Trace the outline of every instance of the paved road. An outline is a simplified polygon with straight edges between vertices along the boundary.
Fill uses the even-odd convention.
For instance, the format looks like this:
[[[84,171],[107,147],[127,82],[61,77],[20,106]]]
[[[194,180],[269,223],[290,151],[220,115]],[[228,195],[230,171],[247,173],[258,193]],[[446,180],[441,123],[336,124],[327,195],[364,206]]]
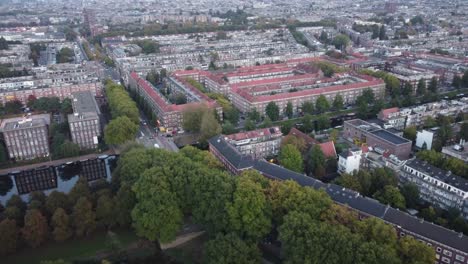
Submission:
[[[153,147],[162,148],[171,151],[177,152],[179,150],[173,141],[173,138],[168,138],[160,134],[159,133],[156,128],[150,125],[149,121],[146,120],[145,115],[141,114],[142,121],[140,124],[137,141],[143,145],[148,148],[155,148]]]

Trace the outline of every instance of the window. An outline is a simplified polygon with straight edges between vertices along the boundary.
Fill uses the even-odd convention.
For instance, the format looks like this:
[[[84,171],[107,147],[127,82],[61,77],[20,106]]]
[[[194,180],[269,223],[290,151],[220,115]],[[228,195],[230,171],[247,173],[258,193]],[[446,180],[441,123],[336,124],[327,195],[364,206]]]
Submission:
[[[443,252],[444,255],[451,257],[452,256],[452,252],[444,249]]]
[[[460,255],[456,254],[455,258],[457,259],[455,260],[461,261],[465,261],[465,257],[464,257]]]
[[[447,257],[442,257],[442,262],[446,263],[450,263],[450,259],[446,258]]]
[[[443,250],[439,247],[437,247],[436,250],[437,252],[441,252]]]

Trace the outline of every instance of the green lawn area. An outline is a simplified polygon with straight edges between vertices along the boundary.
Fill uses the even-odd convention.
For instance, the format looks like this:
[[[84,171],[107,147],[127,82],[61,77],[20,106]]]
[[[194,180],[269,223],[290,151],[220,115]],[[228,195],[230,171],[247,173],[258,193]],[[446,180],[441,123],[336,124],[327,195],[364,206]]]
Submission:
[[[30,264],[39,263],[44,260],[54,260],[59,259],[70,260],[94,256],[96,253],[107,249],[108,244],[106,242],[106,232],[100,231],[89,237],[82,239],[74,239],[61,243],[50,242],[36,249],[28,248],[19,251],[15,254],[2,259],[1,263],[6,264]],[[114,231],[117,235],[122,244],[122,248],[138,240],[138,238],[132,230],[117,230],[119,231]]]

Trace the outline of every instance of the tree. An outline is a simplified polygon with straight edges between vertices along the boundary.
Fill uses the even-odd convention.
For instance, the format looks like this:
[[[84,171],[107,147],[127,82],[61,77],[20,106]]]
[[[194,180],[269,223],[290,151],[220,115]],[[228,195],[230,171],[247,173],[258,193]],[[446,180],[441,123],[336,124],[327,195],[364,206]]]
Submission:
[[[428,87],[428,90],[435,94],[438,92],[438,81],[437,77],[432,77]]]
[[[15,252],[19,241],[18,240],[18,228],[15,221],[7,218],[3,219],[0,223],[0,256],[4,256]]]
[[[350,41],[349,37],[343,34],[339,34],[334,38],[332,42],[334,46],[338,49],[343,50],[346,48]]]
[[[6,162],[8,159],[5,148],[3,145],[3,144],[0,143],[0,164]],[[1,190],[0,192],[1,194]]]
[[[247,131],[255,130],[256,128],[255,122],[250,119],[247,119],[244,125],[244,129]]]
[[[103,226],[109,229],[116,225],[116,218],[117,212],[115,211],[115,207],[114,200],[108,195],[104,194],[99,197],[97,201],[96,210],[96,217],[98,225]]]
[[[427,90],[426,89],[426,83],[424,79],[420,79],[418,82],[417,86],[416,95],[417,96],[421,96],[425,95]]]
[[[328,117],[324,115],[319,115],[317,119],[317,130],[322,131],[320,130],[324,130],[330,128],[330,121]]]
[[[379,40],[383,40],[387,39],[386,34],[385,26],[383,25],[381,25],[379,32]]]
[[[248,113],[247,114],[248,119],[249,119],[255,122],[259,122],[261,120],[261,116],[259,112],[258,112],[256,108],[254,108]]]
[[[452,86],[456,89],[460,89],[462,86],[462,79],[458,74],[454,74],[454,76],[452,82]]]
[[[54,214],[57,209],[60,208],[64,209],[65,211],[69,210],[69,200],[66,194],[63,193],[58,191],[54,190],[46,197],[45,206],[45,208],[49,215],[50,215]]]
[[[328,36],[327,32],[322,30],[322,31],[319,38],[322,43],[326,43],[330,40],[328,40]]]
[[[285,112],[285,114],[288,118],[292,118],[293,116],[293,106],[291,102],[288,102],[284,112]]]
[[[58,63],[68,63],[73,61],[75,55],[73,50],[67,47],[64,47],[60,49],[60,50],[56,55],[57,64]]]
[[[299,173],[302,173],[304,168],[303,161],[301,153],[294,145],[288,144],[283,146],[282,146],[278,159],[279,160],[281,165],[286,168]]]
[[[320,95],[317,99],[316,101],[315,108],[318,113],[323,113],[329,110],[330,106],[328,101],[324,95]]]
[[[272,121],[276,121],[279,120],[280,114],[279,116],[280,112],[279,108],[274,101],[268,103],[265,110],[266,114]]]
[[[23,237],[28,245],[34,248],[38,247],[46,241],[48,233],[47,219],[41,214],[39,210],[29,210],[25,216],[24,222],[24,226],[21,231]]]
[[[332,205],[332,200],[324,191],[320,191],[307,187],[301,187],[297,182],[290,180],[283,182],[271,182],[268,191],[268,200],[271,207],[272,208],[273,220],[276,225],[280,225],[283,221],[283,217],[291,212],[297,211],[308,214],[314,221],[319,220],[322,214],[330,209]]]
[[[132,221],[131,216],[131,212],[135,205],[136,201],[135,194],[133,193],[129,184],[122,184],[117,193],[114,197],[114,201],[116,213],[115,220],[118,225],[122,227],[129,227]]]
[[[463,87],[466,87],[464,88],[468,87],[468,70],[466,70],[463,75],[462,78],[461,82]]]
[[[307,101],[303,103],[301,108],[303,113],[308,114],[313,114],[314,112],[314,105],[312,101]]]
[[[341,110],[343,108],[344,104],[344,100],[341,94],[337,94],[335,97],[333,102],[332,105],[335,110]]]
[[[70,141],[66,140],[65,142],[60,145],[56,151],[55,157],[58,158],[63,158],[79,156],[80,152],[80,148],[79,145]]]
[[[333,226],[323,223],[315,221],[309,216],[303,212],[293,211],[284,217],[284,222],[279,228],[279,238],[284,253],[285,263],[354,263],[355,253],[355,249],[360,243],[358,236],[352,234],[349,230],[342,226]]]
[[[75,230],[75,234],[79,237],[86,236],[93,232],[96,227],[96,216],[94,210],[93,212],[92,203],[85,197],[80,197],[73,208],[72,217],[72,224]]]
[[[430,263],[434,263],[436,259],[435,251],[429,246],[411,237],[406,236],[406,237],[399,239],[399,245],[398,250],[404,264],[405,263],[411,264]]]
[[[458,138],[461,139],[468,140],[468,122],[463,122],[461,125],[460,132],[459,130]]]
[[[199,106],[201,107],[192,107],[183,113],[183,126],[184,130],[191,132],[197,133],[200,132],[201,128],[202,121],[205,116],[205,113],[209,112],[208,108],[204,106]]]
[[[337,184],[346,188],[354,190],[360,193],[364,193],[363,189],[357,176],[350,174],[345,173],[341,175],[336,179],[336,184]]]
[[[413,144],[416,140],[417,132],[417,128],[415,126],[412,126],[405,128],[403,132],[403,137],[404,137],[409,140],[413,141]]]
[[[417,186],[415,184],[411,183],[406,183],[408,184],[404,184],[401,188],[401,193],[405,199],[407,208],[416,208],[416,207],[420,202],[419,190]]]
[[[265,116],[265,117],[261,125],[259,126],[262,128],[268,128],[273,126],[273,122],[272,121],[269,117],[270,116]]]
[[[104,138],[106,143],[112,145],[119,145],[134,139],[138,131],[138,126],[134,123],[126,116],[121,116],[123,117],[118,117],[112,120],[106,127],[104,133]]]
[[[406,208],[406,203],[405,198],[400,192],[397,187],[396,187],[388,185],[382,190],[377,191],[374,195],[374,197],[382,203],[387,204],[388,204],[393,207],[404,209]]]
[[[252,264],[260,262],[260,253],[255,243],[249,242],[241,239],[235,234],[229,234],[225,235],[219,234],[215,238],[207,242],[205,249],[204,263],[213,264],[223,263],[224,264]]]
[[[304,153],[307,149],[306,143],[304,139],[300,137],[298,137],[294,135],[287,135],[282,139],[281,144],[282,147],[285,146],[289,144],[294,146],[298,150],[302,153]]]
[[[201,138],[204,142],[205,141],[214,136],[220,134],[222,129],[220,125],[216,119],[213,112],[209,111],[208,111],[206,112],[205,112],[202,118],[201,126],[200,127]]]
[[[313,174],[316,178],[321,178],[325,176],[322,170],[323,170],[326,159],[319,145],[315,144],[311,149],[309,153],[308,162],[308,167],[309,173]]]
[[[405,99],[406,98],[412,95],[413,91],[413,87],[410,82],[405,82],[403,88],[401,92],[404,97],[405,95]]]
[[[14,101],[9,101],[5,103],[4,108],[4,109],[5,114],[17,114],[22,112],[22,110],[21,110],[23,106],[21,102],[18,100],[12,100]]]
[[[72,236],[73,232],[72,228],[71,230],[71,225],[69,217],[65,210],[61,208],[57,208],[54,213],[51,219],[51,226],[53,230],[52,232],[54,239],[54,240],[59,242],[64,241],[68,239]]]
[[[182,219],[183,215],[179,205],[177,197],[171,189],[169,180],[166,175],[161,175],[161,170],[154,167],[145,171],[132,187],[133,192],[135,193],[137,202],[132,212],[133,226],[139,236],[142,236],[152,241],[168,242],[172,241],[175,237],[182,224]]]
[[[75,205],[78,200],[83,197],[85,197],[89,199],[91,199],[91,192],[88,185],[87,181],[85,177],[80,177],[68,194],[68,198],[70,206],[71,205]]]
[[[4,37],[0,37],[0,50],[5,50],[9,49],[9,46],[7,41]]]
[[[266,198],[261,185],[246,177],[238,177],[235,182],[235,188],[232,197],[232,201],[227,203],[226,207],[229,225],[228,226],[231,231],[236,233],[241,239],[251,239],[258,240],[269,232],[271,227],[271,217]]]
[[[303,126],[303,130],[306,132],[312,132],[310,131],[314,130],[314,125],[313,118],[311,114],[306,114],[302,119]]]
[[[237,129],[236,128],[231,122],[227,121],[226,120],[222,126],[222,134],[223,134],[227,135],[237,133]]]

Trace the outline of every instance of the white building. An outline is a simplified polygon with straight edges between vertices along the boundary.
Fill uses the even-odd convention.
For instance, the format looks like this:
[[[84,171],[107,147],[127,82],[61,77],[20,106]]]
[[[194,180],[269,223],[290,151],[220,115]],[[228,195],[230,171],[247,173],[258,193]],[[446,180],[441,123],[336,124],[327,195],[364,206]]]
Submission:
[[[351,174],[356,171],[356,172],[359,171],[362,155],[362,150],[357,148],[352,148],[354,149],[349,149],[339,154],[338,169],[338,173],[346,173]]]
[[[416,142],[416,146],[421,149],[423,148],[424,144],[426,144],[426,149],[429,150],[432,148],[432,144],[434,135],[434,133],[426,130],[422,130],[417,132]]]

